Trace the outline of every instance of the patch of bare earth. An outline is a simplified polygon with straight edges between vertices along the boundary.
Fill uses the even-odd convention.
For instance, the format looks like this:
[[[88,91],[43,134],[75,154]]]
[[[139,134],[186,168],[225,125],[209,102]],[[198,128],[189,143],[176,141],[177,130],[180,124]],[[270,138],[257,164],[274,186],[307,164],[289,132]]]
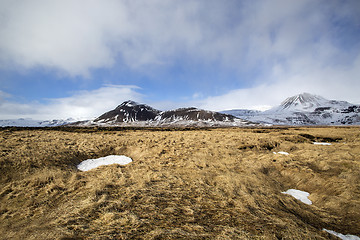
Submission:
[[[321,229],[326,228],[345,234],[360,235],[360,127],[325,127],[321,128],[241,128],[183,130],[169,131],[158,130],[97,129],[48,130],[0,129],[0,239],[337,239]],[[106,156],[112,154],[127,155],[134,161],[126,166],[114,165],[104,166],[85,172],[77,170],[76,165],[86,159]],[[307,205],[281,192],[291,188],[309,192],[312,205]],[[328,146],[313,145],[315,141],[333,143]],[[290,155],[272,154],[280,151],[288,152]]]

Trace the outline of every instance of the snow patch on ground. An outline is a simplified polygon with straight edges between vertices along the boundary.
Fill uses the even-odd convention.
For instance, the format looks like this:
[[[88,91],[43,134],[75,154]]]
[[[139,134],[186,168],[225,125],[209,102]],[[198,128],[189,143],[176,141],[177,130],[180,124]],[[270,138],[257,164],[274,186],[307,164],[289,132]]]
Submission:
[[[279,152],[273,152],[274,154],[278,154],[289,155],[289,153],[281,151]]]
[[[313,142],[313,144],[318,145],[331,145],[331,143],[319,142]]]
[[[334,232],[336,231],[328,230],[324,228],[323,230],[342,239],[345,240],[360,240],[360,237],[353,235],[349,235],[351,234],[344,235],[340,233]]]
[[[310,205],[312,204],[311,200],[308,199],[308,196],[311,195],[307,192],[294,189],[290,189],[285,192],[281,192],[284,194],[288,194],[299,200],[304,203]]]
[[[89,159],[82,162],[78,165],[77,166],[78,169],[82,171],[87,171],[100,166],[105,165],[116,164],[125,165],[133,161],[132,160],[132,159],[123,155],[109,155],[109,156],[97,158],[98,159]]]

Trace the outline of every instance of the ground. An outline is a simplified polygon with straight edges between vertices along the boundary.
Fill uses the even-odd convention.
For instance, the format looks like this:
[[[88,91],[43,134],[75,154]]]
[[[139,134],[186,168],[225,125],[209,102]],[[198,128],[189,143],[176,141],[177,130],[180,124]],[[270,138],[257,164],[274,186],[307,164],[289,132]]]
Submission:
[[[338,239],[321,229],[325,228],[344,234],[360,235],[360,127],[273,127],[269,128],[166,129],[92,128],[50,128],[38,129],[4,128],[0,130],[0,239]],[[133,162],[125,166],[115,165],[104,166],[85,172],[79,171],[76,167],[82,160],[106,156],[112,154],[125,155],[132,158]],[[296,189],[309,192],[312,205],[305,204],[289,195],[280,193],[290,189]],[[332,145],[314,145],[313,142],[328,142]],[[290,155],[272,153],[281,151]]]

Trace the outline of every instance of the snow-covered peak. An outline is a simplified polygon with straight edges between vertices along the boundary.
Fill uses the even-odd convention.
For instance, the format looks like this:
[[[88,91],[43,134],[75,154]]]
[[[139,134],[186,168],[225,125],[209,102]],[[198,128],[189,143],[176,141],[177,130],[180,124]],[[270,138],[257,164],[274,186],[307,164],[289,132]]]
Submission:
[[[346,108],[353,105],[345,101],[328,100],[320,96],[307,93],[303,93],[288,98],[284,101],[277,107],[276,107],[264,112],[264,113],[295,112],[313,112],[317,109],[328,108],[334,108],[338,109],[342,108]]]
[[[325,105],[329,101],[324,98],[320,96],[307,93],[303,93],[288,98],[284,101],[281,104],[279,108],[281,110],[313,110],[318,107]]]
[[[125,122],[144,121],[153,120],[160,112],[160,111],[149,106],[144,104],[140,104],[134,101],[129,100],[122,103],[122,104],[118,106],[114,109],[103,114],[94,120],[96,122],[104,123],[108,123],[113,122],[111,123]]]
[[[129,100],[124,102],[119,106],[134,107],[138,105],[141,105],[139,103],[131,100]]]
[[[288,98],[278,106],[266,111],[256,114],[245,116],[241,116],[243,119],[255,122],[285,125],[330,125],[353,124],[360,124],[360,105],[355,105],[345,101],[331,100],[326,99],[320,96],[307,93],[303,93]]]

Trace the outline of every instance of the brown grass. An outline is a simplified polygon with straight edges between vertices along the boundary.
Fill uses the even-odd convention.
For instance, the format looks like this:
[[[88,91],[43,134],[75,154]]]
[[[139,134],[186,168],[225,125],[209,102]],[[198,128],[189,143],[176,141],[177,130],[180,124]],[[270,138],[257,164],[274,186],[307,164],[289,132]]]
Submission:
[[[153,130],[101,129],[1,129],[0,136],[0,239],[337,239],[321,229],[326,228],[342,233],[360,235],[360,127],[325,127],[321,128],[262,128],[208,129],[165,131],[158,129]],[[105,156],[111,154],[124,154],[135,160],[126,166],[113,165],[105,166],[86,172],[77,171],[76,165],[85,159]],[[309,191],[313,205],[306,205],[288,195],[280,194],[290,188]],[[313,146],[312,141],[332,142],[331,146]],[[276,151],[290,152],[288,156],[272,154]]]

